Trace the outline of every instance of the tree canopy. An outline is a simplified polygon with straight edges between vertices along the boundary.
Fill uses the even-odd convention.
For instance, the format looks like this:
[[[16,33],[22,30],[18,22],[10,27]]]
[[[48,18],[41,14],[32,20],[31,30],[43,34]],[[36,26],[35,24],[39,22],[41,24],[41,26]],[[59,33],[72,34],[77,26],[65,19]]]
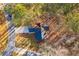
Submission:
[[[26,25],[30,24],[31,20],[36,17],[43,14],[43,13],[47,13],[58,14],[62,15],[67,18],[65,19],[66,21],[66,25],[69,25],[67,26],[73,30],[73,31],[78,32],[79,26],[79,16],[78,18],[79,15],[77,11],[78,11],[79,4],[74,3],[76,4],[67,4],[69,3],[65,4],[61,3],[60,4],[54,3],[49,3],[51,4],[45,3],[40,3],[42,4],[38,3],[34,4],[35,3],[29,3],[25,4],[7,4],[7,6],[5,6],[4,10],[8,12],[9,13],[13,14],[14,16],[13,22],[14,22],[16,26],[20,26],[23,22],[25,26]]]

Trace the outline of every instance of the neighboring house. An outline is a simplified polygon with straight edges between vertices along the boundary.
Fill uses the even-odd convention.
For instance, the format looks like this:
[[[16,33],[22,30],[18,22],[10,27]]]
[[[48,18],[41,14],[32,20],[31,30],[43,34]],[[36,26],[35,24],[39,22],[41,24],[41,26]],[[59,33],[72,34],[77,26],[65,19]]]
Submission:
[[[45,30],[49,30],[48,27],[49,26],[45,26],[38,28],[39,27],[35,27],[29,26],[31,27],[27,26],[22,26],[18,28],[15,28],[15,33],[18,34],[19,33],[20,34],[24,34],[22,33],[29,35],[33,34],[35,38],[36,41],[39,42],[43,40],[44,39],[45,31]]]
[[[42,40],[43,39],[42,36],[41,32],[41,28],[36,28],[24,26],[22,27],[20,27],[15,29],[15,33],[19,34],[17,33],[22,34],[24,33],[28,35],[34,34],[35,39],[37,42]]]

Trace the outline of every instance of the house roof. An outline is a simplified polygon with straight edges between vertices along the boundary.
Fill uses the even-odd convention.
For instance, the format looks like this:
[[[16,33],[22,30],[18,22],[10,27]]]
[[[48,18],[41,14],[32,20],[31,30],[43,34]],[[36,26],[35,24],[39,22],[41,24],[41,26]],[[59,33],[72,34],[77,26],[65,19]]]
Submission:
[[[28,33],[29,34],[34,32],[29,32],[28,27],[26,26],[23,26],[15,28],[15,33]]]

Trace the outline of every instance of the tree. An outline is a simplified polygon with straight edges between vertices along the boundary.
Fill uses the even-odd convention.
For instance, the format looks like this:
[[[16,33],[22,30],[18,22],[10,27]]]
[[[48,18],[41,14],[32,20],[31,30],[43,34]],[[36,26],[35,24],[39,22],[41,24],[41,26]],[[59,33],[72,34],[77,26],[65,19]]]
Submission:
[[[4,23],[5,23],[5,17],[3,11],[0,10],[0,25]]]
[[[71,30],[75,33],[78,33],[79,31],[79,13],[69,13],[67,16],[67,21],[66,21],[68,26],[70,29]]]
[[[24,20],[26,19],[26,24],[28,21],[29,15],[28,11],[23,4],[7,4],[9,5],[5,6],[4,10],[10,14],[12,14],[14,17],[13,21],[16,26],[19,26],[23,24],[23,22],[25,22]]]

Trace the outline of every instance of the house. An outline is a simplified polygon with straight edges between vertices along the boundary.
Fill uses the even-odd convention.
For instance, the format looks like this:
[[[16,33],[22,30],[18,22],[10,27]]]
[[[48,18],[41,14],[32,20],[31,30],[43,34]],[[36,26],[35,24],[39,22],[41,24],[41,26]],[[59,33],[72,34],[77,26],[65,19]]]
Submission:
[[[34,37],[37,42],[42,40],[43,38],[43,36],[40,28],[36,28],[24,26],[23,27],[15,28],[15,33],[18,34],[25,34],[26,36],[30,35],[34,35]]]

